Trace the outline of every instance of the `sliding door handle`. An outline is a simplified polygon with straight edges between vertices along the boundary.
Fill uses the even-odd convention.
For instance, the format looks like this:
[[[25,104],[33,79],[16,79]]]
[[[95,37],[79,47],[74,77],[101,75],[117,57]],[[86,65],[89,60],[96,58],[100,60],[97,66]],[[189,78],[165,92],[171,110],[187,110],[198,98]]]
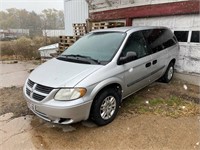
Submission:
[[[154,60],[152,63],[154,66],[157,62],[157,60]]]
[[[150,62],[145,65],[146,67],[147,68],[151,66],[151,62]]]

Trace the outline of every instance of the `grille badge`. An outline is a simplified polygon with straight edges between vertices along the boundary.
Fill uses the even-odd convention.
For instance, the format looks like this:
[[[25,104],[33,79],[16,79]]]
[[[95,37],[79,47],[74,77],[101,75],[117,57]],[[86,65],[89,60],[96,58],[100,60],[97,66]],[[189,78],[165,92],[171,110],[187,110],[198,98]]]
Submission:
[[[34,84],[32,88],[30,90],[30,97],[33,98],[33,94],[37,85],[38,84]]]

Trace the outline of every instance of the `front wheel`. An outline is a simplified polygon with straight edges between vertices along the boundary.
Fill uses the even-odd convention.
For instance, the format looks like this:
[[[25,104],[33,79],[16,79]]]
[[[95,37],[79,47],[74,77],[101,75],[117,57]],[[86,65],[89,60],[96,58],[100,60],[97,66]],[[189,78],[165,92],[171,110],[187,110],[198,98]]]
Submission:
[[[96,124],[100,126],[105,125],[113,121],[116,116],[119,109],[120,97],[117,92],[113,89],[107,89],[100,93],[94,100],[92,107],[91,114],[91,118]]]
[[[165,73],[162,78],[162,80],[164,83],[168,83],[172,80],[174,73],[174,63],[171,62],[168,66],[168,67]]]

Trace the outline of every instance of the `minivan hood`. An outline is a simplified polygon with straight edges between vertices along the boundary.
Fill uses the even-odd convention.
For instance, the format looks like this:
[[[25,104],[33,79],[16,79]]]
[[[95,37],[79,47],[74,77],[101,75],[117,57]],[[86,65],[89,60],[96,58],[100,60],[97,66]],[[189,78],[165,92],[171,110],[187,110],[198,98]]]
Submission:
[[[43,64],[38,67],[30,74],[29,79],[37,83],[42,85],[56,88],[63,87],[73,87],[85,78],[94,72],[102,67],[101,65],[97,65],[83,64],[70,62],[59,60],[55,58]]]

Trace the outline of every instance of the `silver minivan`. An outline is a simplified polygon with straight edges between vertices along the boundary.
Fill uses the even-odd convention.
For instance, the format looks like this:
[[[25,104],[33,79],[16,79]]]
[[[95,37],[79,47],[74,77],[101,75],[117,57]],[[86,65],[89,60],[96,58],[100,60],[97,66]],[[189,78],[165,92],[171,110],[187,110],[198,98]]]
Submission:
[[[116,28],[94,31],[86,35],[80,39],[56,58],[52,59],[41,65],[32,72],[26,81],[23,90],[23,92],[29,108],[38,116],[53,123],[68,124],[91,118],[97,125],[105,125],[113,121],[117,114],[122,100],[139,90],[159,79],[167,83],[172,79],[174,71],[174,67],[179,50],[179,46],[175,36],[168,28],[162,27],[123,27],[121,28]]]

